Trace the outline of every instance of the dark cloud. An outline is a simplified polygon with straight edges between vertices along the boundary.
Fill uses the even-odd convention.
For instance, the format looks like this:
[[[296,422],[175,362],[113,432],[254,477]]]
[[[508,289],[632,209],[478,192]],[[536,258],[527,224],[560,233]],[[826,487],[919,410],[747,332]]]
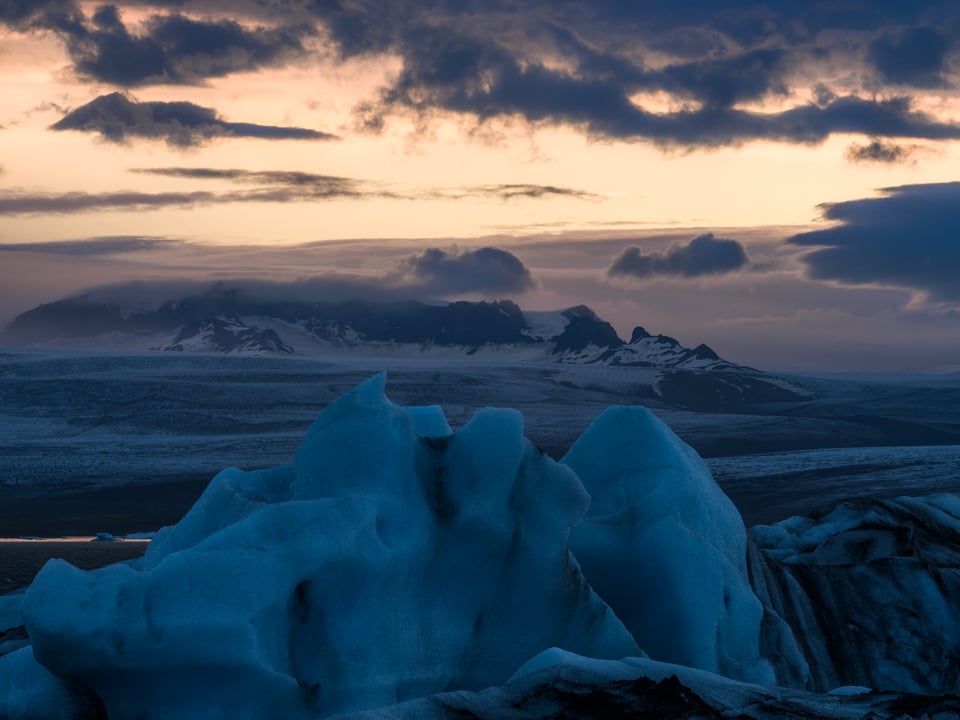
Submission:
[[[785,50],[764,48],[725,57],[667,66],[651,78],[654,89],[663,89],[676,94],[688,95],[709,107],[731,107],[737,103],[764,99],[770,95],[784,95],[788,93],[786,75],[789,67]]]
[[[530,270],[511,252],[494,247],[483,247],[475,250],[446,251],[439,248],[429,248],[402,261],[397,268],[402,277],[409,278],[439,294],[462,294],[478,292],[521,292],[532,288],[534,283]]]
[[[203,205],[233,203],[281,203],[329,200],[340,198],[381,197],[377,192],[366,193],[348,188],[341,191],[331,186],[306,189],[289,186],[275,186],[239,192],[211,192],[205,191],[149,193],[132,191],[93,193],[76,192],[55,194],[30,193],[19,191],[0,192],[0,215],[69,214],[103,211],[143,211],[165,209],[184,209]]]
[[[306,128],[261,125],[226,121],[213,110],[187,102],[137,102],[120,93],[103,95],[72,111],[50,128],[57,131],[70,130],[94,132],[111,142],[121,143],[133,138],[162,139],[172,146],[185,147],[197,146],[217,138],[251,138],[275,140],[324,140],[337,139],[333,135]]]
[[[165,168],[135,168],[130,171],[135,173],[198,180],[224,180],[235,183],[260,185],[274,187],[289,187],[292,196],[306,198],[371,196],[379,194],[366,182],[350,178],[295,171],[256,171],[241,169],[167,167]],[[381,196],[390,196],[387,192]]]
[[[906,3],[895,0],[843,0],[839,2],[797,2],[793,0],[727,0],[721,3],[710,0],[687,0],[681,3],[638,3],[627,0],[595,0],[589,6],[595,15],[606,18],[609,23],[629,29],[646,29],[653,32],[674,33],[679,29],[710,28],[741,45],[755,45],[780,36],[789,39],[805,38],[825,30],[870,30],[892,23],[914,23],[931,7],[945,6],[944,0],[922,0]],[[569,0],[565,5],[576,6],[575,0]]]
[[[528,0],[301,0],[279,3],[202,3],[197,0],[163,3],[130,2],[101,6],[88,17],[72,2],[8,0],[0,18],[13,25],[50,28],[65,39],[78,72],[85,77],[126,87],[152,83],[187,83],[286,62],[311,51],[306,39],[317,30],[337,61],[386,53],[400,57],[401,69],[376,96],[357,109],[361,124],[376,131],[395,113],[455,113],[483,122],[496,118],[520,119],[534,124],[571,125],[595,137],[686,147],[717,147],[761,139],[793,143],[814,143],[840,132],[876,137],[957,138],[958,125],[911,109],[902,92],[955,85],[951,60],[960,23],[960,6],[947,0],[802,2],[745,0],[727,2],[639,3],[628,0]],[[819,80],[815,105],[790,101],[788,108],[765,114],[745,104],[796,97],[797,83],[808,85],[814,76]],[[149,19],[135,28],[125,22],[118,6],[153,7]],[[641,92],[663,92],[674,110],[662,111],[635,102]],[[235,127],[229,133],[267,132]],[[179,8],[158,12],[162,4]]]
[[[475,198],[492,197],[506,201],[517,199],[539,199],[551,197],[567,197],[579,199],[599,199],[598,195],[578,189],[548,185],[514,183],[473,186],[464,188],[426,189],[405,194],[375,187],[374,184],[349,178],[296,171],[255,171],[244,169],[227,169],[168,167],[164,168],[136,168],[131,172],[171,177],[204,180],[224,180],[237,183],[271,186],[289,186],[294,195],[306,194],[312,197],[320,197],[328,193],[335,196],[370,197],[374,196],[398,199],[437,199],[456,200],[470,197]]]
[[[850,54],[865,53],[871,36],[877,36],[875,48],[884,48],[887,29],[941,15],[956,22],[960,12],[943,1],[876,5],[858,0],[842,3],[680,3],[673,9],[613,0],[599,3],[547,2],[486,4],[429,2],[424,4],[319,2],[312,6],[344,56],[383,52],[397,53],[403,67],[378,100],[361,107],[361,122],[369,128],[379,130],[394,111],[410,111],[422,115],[445,112],[474,116],[480,123],[495,118],[519,118],[535,124],[571,124],[594,136],[675,146],[724,146],[759,139],[812,144],[840,132],[884,137],[957,138],[960,126],[912,109],[909,98],[883,93],[884,87],[847,87],[839,94],[822,84],[815,104],[796,104],[785,110],[767,113],[745,110],[742,104],[791,95],[791,82],[844,57],[845,66],[834,69],[850,78]],[[719,40],[692,57],[648,60],[659,37],[680,31],[716,35]],[[633,100],[640,91],[661,91],[682,104],[671,112],[654,112]],[[912,36],[907,32],[893,49],[910,56]]]
[[[711,232],[696,237],[685,243],[680,242],[674,243],[664,252],[644,252],[640,247],[630,246],[614,259],[607,272],[611,276],[627,276],[643,279],[662,276],[697,277],[733,272],[746,266],[749,260],[743,246],[736,240],[715,237]]]
[[[911,162],[917,150],[917,146],[899,144],[874,138],[867,144],[852,143],[847,147],[846,156],[850,162],[859,163],[870,163],[893,164]]]
[[[897,85],[908,85],[921,88],[931,88],[940,87],[946,84],[944,73],[948,44],[947,37],[933,27],[920,27],[904,28],[883,32],[871,43],[866,57],[884,82]]]
[[[147,193],[131,191],[124,191],[97,193],[76,192],[64,193],[34,193],[15,190],[0,192],[0,215],[65,214],[115,210],[128,211],[182,207],[189,207],[212,203],[220,199],[216,194],[209,192],[187,192]]]
[[[577,126],[596,136],[628,140],[649,140],[661,145],[720,146],[761,139],[803,143],[819,142],[835,133],[860,133],[886,137],[960,138],[960,126],[912,109],[909,97],[867,99],[852,95],[835,98],[825,105],[803,104],[781,112],[764,113],[732,107],[732,103],[786,90],[778,73],[783,56],[777,53],[753,53],[746,61],[738,58],[663,69],[654,74],[670,78],[669,89],[679,93],[684,85],[702,104],[664,113],[649,112],[631,100],[640,82],[625,82],[622,78],[579,75],[520,58],[497,42],[454,34],[435,28],[417,28],[405,46],[404,67],[390,87],[385,90],[379,103],[365,108],[364,120],[369,127],[379,128],[391,111],[401,107],[424,115],[438,110],[472,115],[481,121],[502,117],[520,117],[532,123],[561,123]],[[650,89],[656,84],[644,80]]]
[[[73,0],[1,0],[0,5],[0,22],[19,30],[44,29],[53,29],[59,27],[65,27],[81,21],[81,16],[76,4]]]
[[[958,7],[950,0],[915,0],[907,3],[897,0],[832,0],[813,2],[797,2],[793,0],[687,0],[675,3],[639,3],[628,0],[595,0],[588,4],[573,0],[545,1],[541,5],[564,8],[569,19],[588,26],[601,24],[604,30],[622,35],[642,33],[656,37],[660,48],[673,50],[676,45],[691,37],[700,42],[689,47],[689,54],[709,55],[723,49],[767,47],[776,42],[797,47],[826,35],[833,44],[841,46],[853,39],[898,27],[908,27],[936,22],[948,24],[958,18]],[[723,42],[704,43],[702,39],[719,37]]]
[[[131,172],[142,174],[191,179],[212,180],[227,180],[233,182],[265,184],[277,184],[310,185],[321,183],[341,183],[347,181],[347,178],[294,171],[255,171],[246,169],[226,168],[179,167],[166,167],[162,168],[131,168]]]
[[[960,301],[960,198],[960,182],[903,186],[884,189],[885,196],[823,205],[824,218],[841,224],[819,230],[799,234],[788,239],[789,244],[818,248],[801,256],[812,278],[852,284],[885,285],[928,292],[933,299],[951,302]]]
[[[274,203],[315,202],[339,199],[445,200],[454,201],[469,197],[493,197],[504,200],[525,199],[539,199],[557,196],[591,199],[598,197],[584,191],[561,187],[520,184],[507,184],[460,188],[414,190],[409,192],[394,191],[367,180],[295,171],[170,167],[157,168],[134,168],[130,172],[192,180],[220,180],[239,185],[255,187],[214,192],[203,190],[153,193],[128,190],[96,193],[75,192],[67,193],[37,193],[13,189],[0,192],[0,215],[65,214],[101,211],[129,211],[188,207],[227,203]]]
[[[86,17],[76,3],[43,1],[35,3],[13,0],[0,11],[0,19],[16,27],[51,29],[63,38],[78,74],[93,80],[128,87],[150,84],[179,84],[198,83],[207,79],[284,63],[305,54],[304,38],[315,33],[315,28],[308,23],[278,27],[246,27],[232,19],[198,20],[176,12],[152,15],[135,35],[127,26],[117,5],[107,4],[98,6],[90,17]]]
[[[601,196],[577,189],[548,185],[526,184],[498,184],[494,185],[473,186],[462,191],[463,196],[489,196],[498,198],[503,200],[524,199],[530,198],[537,199],[548,197],[569,197],[579,199],[596,199]]]
[[[839,97],[832,89],[822,82],[815,83],[813,90],[814,103],[822,107],[829,105]]]
[[[132,170],[136,173],[204,180],[221,179],[244,184],[255,184],[260,186],[249,189],[217,192],[209,191],[159,192],[155,193],[124,191],[93,193],[78,192],[54,194],[32,193],[14,190],[0,193],[0,215],[37,214],[41,213],[64,214],[100,211],[127,211],[190,207],[220,203],[278,203],[303,202],[370,197],[399,197],[383,191],[362,180],[289,171],[255,171],[231,169],[193,168],[142,168]]]
[[[147,236],[107,236],[80,239],[44,242],[14,243],[0,244],[0,252],[29,252],[76,256],[98,256],[147,251],[182,246],[183,241],[168,238]]]
[[[918,0],[909,3],[896,0],[842,0],[831,2],[797,2],[793,0],[686,0],[676,3],[643,3],[632,0],[527,0],[522,3],[511,0],[366,0],[314,0],[306,5],[327,27],[345,57],[394,49],[403,42],[402,34],[412,26],[433,24],[459,28],[496,26],[501,32],[518,27],[528,36],[539,27],[550,25],[574,31],[596,45],[606,37],[610,45],[626,45],[629,39],[643,39],[672,54],[705,57],[734,48],[758,49],[775,41],[797,44],[825,32],[873,32],[891,27],[916,25],[931,18],[957,18],[957,8],[948,0]],[[703,42],[716,37],[721,41]]]
[[[432,247],[404,258],[392,270],[371,274],[326,271],[286,282],[244,278],[226,279],[213,283],[208,280],[140,281],[96,287],[85,292],[86,297],[100,301],[142,307],[185,297],[232,293],[262,301],[334,301],[364,299],[369,300],[431,300],[464,296],[502,297],[503,293],[520,293],[533,287],[534,282],[528,267],[512,253],[495,247],[447,251]]]
[[[761,48],[722,56],[701,58],[685,62],[672,63],[657,69],[645,68],[641,59],[590,45],[569,29],[554,25],[548,29],[561,55],[576,60],[576,74],[578,78],[619,84],[627,94],[635,90],[663,90],[686,99],[691,99],[709,107],[729,107],[738,102],[758,100],[770,95],[784,95],[787,91],[785,77],[789,67],[786,50],[776,48]]]

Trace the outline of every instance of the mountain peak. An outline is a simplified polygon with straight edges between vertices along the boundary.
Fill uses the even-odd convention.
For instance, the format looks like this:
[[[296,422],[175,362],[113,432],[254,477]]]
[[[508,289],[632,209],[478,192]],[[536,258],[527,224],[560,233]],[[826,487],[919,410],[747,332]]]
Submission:
[[[600,319],[598,315],[587,305],[582,304],[566,308],[561,314],[569,319],[576,318],[584,318],[596,320]]]
[[[621,347],[624,343],[611,324],[601,318],[591,309],[585,305],[579,305],[567,309],[561,313],[569,321],[561,334],[554,338],[555,343],[553,354],[557,355],[571,352],[576,353],[584,351],[591,347],[609,349],[615,349]]]
[[[692,356],[699,358],[697,359],[712,360],[716,361],[721,359],[714,350],[707,345],[701,343],[694,348],[691,352]]]

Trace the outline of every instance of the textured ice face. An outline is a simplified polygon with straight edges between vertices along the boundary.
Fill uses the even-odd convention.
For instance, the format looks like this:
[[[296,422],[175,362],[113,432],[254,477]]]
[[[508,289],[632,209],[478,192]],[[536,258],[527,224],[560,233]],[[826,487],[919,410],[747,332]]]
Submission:
[[[313,424],[291,463],[263,471],[224,470],[179,523],[156,534],[141,563],[83,572],[62,561],[50,561],[16,607],[0,608],[0,622],[26,624],[34,647],[0,656],[0,718],[72,717],[84,703],[104,703],[111,718],[301,718],[380,707],[448,690],[476,690],[501,685],[524,663],[551,647],[517,676],[558,663],[588,670],[624,665],[597,661],[641,654],[742,680],[825,691],[846,684],[912,691],[954,692],[958,686],[960,499],[953,495],[842,504],[829,515],[755,528],[750,542],[739,516],[696,453],[643,408],[611,408],[597,419],[558,465],[524,438],[522,416],[510,410],[485,410],[453,434],[439,408],[399,408],[384,397],[384,376],[377,376],[329,406]],[[508,688],[503,713],[544,698]],[[708,686],[724,688],[742,687],[712,676]],[[626,663],[658,674],[649,660]],[[702,679],[707,673],[683,670],[682,678]],[[550,702],[573,692],[567,684]],[[64,683],[47,671],[84,683]]]
[[[612,407],[605,411],[576,442],[562,461],[576,472],[593,498],[588,516],[572,531],[570,543],[587,579],[624,622],[642,648],[654,659],[695,667],[751,682],[774,683],[773,667],[760,656],[760,637],[764,609],[751,588],[747,568],[747,539],[744,525],[735,507],[715,483],[700,457],[649,411],[641,407]]]
[[[585,582],[566,545],[569,530],[583,514],[590,500],[573,471],[550,460],[522,436],[522,418],[515,411],[483,410],[465,428],[451,435],[438,409],[406,410],[384,398],[384,377],[378,375],[328,407],[310,429],[292,464],[265,471],[220,473],[181,522],[156,534],[139,569],[118,565],[87,573],[60,561],[48,564],[29,589],[22,608],[37,659],[54,673],[84,681],[102,698],[112,717],[298,717],[385,705],[450,689],[477,689],[502,683],[529,658],[552,645],[591,657],[618,658],[640,652],[628,631]]]
[[[925,497],[843,501],[828,513],[808,518],[793,517],[775,525],[754,527],[750,532],[767,560],[763,580],[775,610],[791,625],[811,668],[809,687],[823,691],[846,685],[863,685],[878,689],[917,693],[956,693],[960,687],[960,542],[960,497],[952,494],[933,494]]]

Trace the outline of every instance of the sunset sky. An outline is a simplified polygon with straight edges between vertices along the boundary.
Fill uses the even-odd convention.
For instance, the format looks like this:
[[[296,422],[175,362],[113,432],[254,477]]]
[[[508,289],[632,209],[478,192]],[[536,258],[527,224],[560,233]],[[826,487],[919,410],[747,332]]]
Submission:
[[[214,279],[297,281],[317,297],[509,298],[534,311],[587,303],[628,337],[634,324],[676,337],[687,346],[705,342],[727,359],[773,370],[867,371],[960,369],[960,3],[838,0],[815,2],[568,0],[252,0],[127,2],[110,5],[62,0],[0,0],[0,325],[31,307],[97,287],[146,280],[137,290],[156,299]]]

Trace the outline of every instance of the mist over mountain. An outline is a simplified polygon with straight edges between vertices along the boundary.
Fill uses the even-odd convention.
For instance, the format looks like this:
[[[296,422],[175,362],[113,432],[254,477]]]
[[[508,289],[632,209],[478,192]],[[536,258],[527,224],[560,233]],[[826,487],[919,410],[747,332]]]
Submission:
[[[2,340],[11,345],[82,348],[139,349],[244,354],[317,355],[333,349],[383,350],[452,348],[471,356],[482,348],[508,352],[525,351],[525,357],[550,361],[716,370],[743,369],[721,358],[705,344],[689,349],[667,335],[654,335],[637,326],[628,342],[619,336],[613,326],[584,304],[553,312],[526,312],[511,300],[442,302],[363,300],[306,300],[291,292],[287,296],[220,284],[155,303],[139,302],[121,293],[96,291],[39,306],[16,317],[5,329]]]
[[[280,285],[260,284],[241,286],[218,284],[199,290],[185,286],[178,297],[160,300],[153,287],[138,295],[130,285],[117,290],[103,289],[39,306],[14,318],[0,338],[1,343],[14,346],[119,352],[175,352],[270,357],[308,357],[344,361],[366,360],[381,363],[416,360],[504,364],[575,365],[600,368],[614,366],[637,369],[636,388],[647,399],[659,398],[684,409],[731,410],[755,403],[795,401],[804,394],[780,378],[725,360],[703,343],[690,349],[668,335],[652,334],[640,325],[634,328],[628,342],[604,319],[584,304],[557,311],[523,311],[513,300],[436,302],[408,300],[310,300],[293,288],[284,295]]]

